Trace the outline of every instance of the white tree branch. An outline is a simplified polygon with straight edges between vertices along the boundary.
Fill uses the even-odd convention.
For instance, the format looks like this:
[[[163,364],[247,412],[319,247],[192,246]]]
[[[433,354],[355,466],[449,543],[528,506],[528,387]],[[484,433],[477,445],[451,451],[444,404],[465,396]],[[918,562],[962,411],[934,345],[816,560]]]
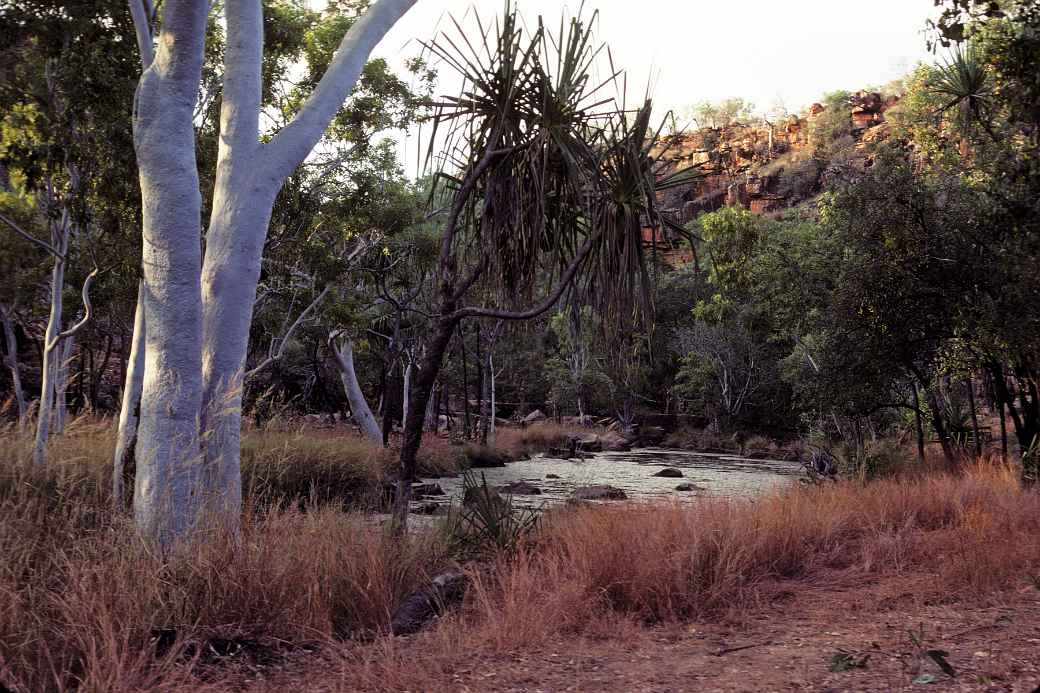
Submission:
[[[135,29],[137,43],[139,48],[142,71],[146,71],[151,65],[154,59],[154,48],[150,25],[151,11],[148,0],[129,0],[129,5]]]
[[[67,330],[61,332],[52,340],[46,344],[46,349],[49,351],[54,349],[62,340],[72,337],[80,331],[89,321],[93,314],[93,309],[89,293],[92,285],[98,273],[98,269],[95,268],[87,277],[82,288],[82,299],[85,311],[84,316],[80,321]]]
[[[279,180],[284,179],[302,162],[317,143],[333,118],[353,89],[372,50],[398,20],[415,4],[416,0],[378,0],[350,29],[344,37],[329,67],[294,119],[274,137],[267,146],[266,164],[270,167],[269,173]]]
[[[304,309],[293,323],[288,329],[280,341],[276,351],[269,350],[268,356],[259,364],[245,374],[244,380],[247,380],[283,357],[286,345],[293,334],[306,318],[321,302],[329,292],[329,288],[327,285],[312,302]]]
[[[225,53],[225,70],[221,101],[221,120],[220,159],[237,150],[248,156],[251,151],[259,147],[258,138],[259,118],[261,103],[261,66],[263,50],[263,30],[262,5],[260,0],[227,0],[225,6],[227,29],[227,43]]]

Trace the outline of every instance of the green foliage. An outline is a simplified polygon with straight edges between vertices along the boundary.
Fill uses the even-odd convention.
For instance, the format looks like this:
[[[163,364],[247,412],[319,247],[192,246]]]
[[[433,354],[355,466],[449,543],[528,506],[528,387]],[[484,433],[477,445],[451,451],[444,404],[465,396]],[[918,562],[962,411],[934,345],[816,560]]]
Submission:
[[[811,122],[810,133],[810,142],[819,154],[828,154],[848,141],[852,131],[851,113],[850,106],[851,92],[841,90],[826,94],[821,102],[825,109]]]
[[[501,495],[487,484],[485,476],[481,473],[479,479],[473,472],[466,472],[463,476],[463,502],[461,506],[452,508],[445,524],[454,544],[465,553],[481,556],[513,555],[538,526],[539,514],[535,509],[514,507],[511,497]]]

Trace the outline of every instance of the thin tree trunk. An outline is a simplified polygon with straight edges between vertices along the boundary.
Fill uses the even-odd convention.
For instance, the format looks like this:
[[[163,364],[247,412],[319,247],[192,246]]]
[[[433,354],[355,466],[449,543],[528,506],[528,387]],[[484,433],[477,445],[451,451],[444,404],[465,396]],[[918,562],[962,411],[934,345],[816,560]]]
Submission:
[[[437,432],[437,415],[440,396],[440,389],[435,382],[426,409],[425,422],[424,426],[426,431]]]
[[[973,430],[975,454],[976,458],[981,458],[982,454],[982,444],[974,394],[974,384],[973,379],[970,375],[967,381],[968,394]]]
[[[142,281],[139,285],[132,340],[125,376],[113,464],[113,506],[121,510],[125,505],[125,485],[134,466],[145,362],[146,340],[144,316],[144,285]]]
[[[472,428],[470,414],[467,357],[465,341],[465,334],[460,323],[459,329],[458,329],[462,363],[463,385],[464,426],[464,438],[471,438]]]
[[[1004,404],[1002,400],[998,397],[996,402],[999,413],[999,417],[1001,440],[1001,449],[1002,461],[1006,462],[1008,458],[1008,443],[1006,422]]]
[[[483,387],[481,394],[481,421],[480,444],[487,446],[491,431],[493,418],[492,391],[492,377],[490,373],[491,366],[490,359],[490,351],[489,349],[481,363],[481,380]]]
[[[482,353],[482,336],[479,323],[475,331],[476,335],[476,346],[475,355],[477,367],[475,388],[476,402],[476,410],[475,414],[477,419],[474,423],[474,437],[478,436],[481,441],[486,445],[486,437],[484,433],[486,424],[485,387],[485,371],[486,365]],[[479,425],[479,434],[476,426]]]
[[[490,431],[493,436],[496,432],[496,420],[497,416],[496,399],[496,381],[493,358],[493,353],[489,352],[488,358],[489,362],[490,392],[491,415],[490,424]]]
[[[20,375],[20,368],[18,356],[18,346],[14,328],[14,312],[11,306],[0,304],[0,318],[4,332],[6,353],[5,364],[10,371],[12,380],[13,390],[17,408],[17,426],[20,431],[25,428],[27,407]]]
[[[925,443],[923,423],[920,408],[920,402],[917,382],[912,382],[912,388],[917,446],[919,460],[923,463],[925,460]]]
[[[956,457],[947,434],[945,425],[942,419],[941,412],[934,390],[930,388],[926,388],[926,393],[929,399],[929,404],[932,411],[932,425],[937,434],[946,462],[952,466],[956,464]]]
[[[404,423],[397,491],[393,509],[393,525],[395,534],[404,534],[407,530],[407,522],[412,486],[416,471],[416,461],[422,438],[424,412],[444,356],[455,330],[455,322],[447,315],[443,315],[437,321],[432,340],[427,347],[416,382],[411,392],[411,401],[409,407],[409,416]]]
[[[402,400],[402,427],[408,416],[409,401],[413,366],[410,353],[406,352],[405,354],[407,361],[404,371],[403,377]]]
[[[339,369],[344,391],[349,403],[353,417],[358,424],[363,435],[370,440],[378,444],[383,444],[384,438],[377,421],[368,404],[361,389],[355,370],[352,343],[350,339],[344,339],[342,343],[336,344],[335,337],[330,342],[335,361]]]
[[[53,222],[61,227],[52,231],[52,242],[59,254],[55,256],[51,276],[51,301],[49,317],[44,339],[43,360],[41,371],[42,384],[37,417],[37,426],[33,452],[34,468],[43,469],[46,465],[46,448],[49,437],[55,394],[54,378],[56,373],[55,360],[60,358],[60,351],[56,348],[60,346],[59,335],[61,331],[62,295],[64,284],[65,258],[68,243],[67,212],[65,212],[61,221]]]
[[[53,422],[51,435],[59,436],[64,434],[68,416],[67,399],[67,393],[74,341],[74,337],[68,337],[60,342],[55,349],[57,356],[54,362],[55,373],[54,382],[54,401]]]

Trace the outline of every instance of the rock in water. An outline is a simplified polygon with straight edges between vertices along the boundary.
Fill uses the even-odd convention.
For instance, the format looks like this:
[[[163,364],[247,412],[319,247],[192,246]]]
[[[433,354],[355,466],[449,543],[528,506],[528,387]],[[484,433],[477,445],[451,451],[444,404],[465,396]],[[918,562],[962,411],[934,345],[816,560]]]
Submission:
[[[602,452],[604,448],[603,442],[601,441],[600,437],[596,435],[593,435],[577,439],[577,449],[583,452],[588,452],[593,453],[598,452]]]
[[[663,468],[652,476],[659,477],[676,478],[680,478],[684,476],[682,472],[678,469],[672,468]]]
[[[596,500],[626,500],[627,496],[623,490],[609,485],[594,485],[576,488],[572,493],[572,499],[581,501]]]
[[[529,424],[544,420],[546,419],[546,415],[540,410],[537,409],[523,418],[523,422],[526,424]]]
[[[690,483],[681,483],[675,487],[675,491],[689,492],[702,489],[694,484]]]
[[[502,486],[497,489],[500,493],[511,495],[539,495],[542,493],[541,489],[527,481],[523,480],[519,480]]]
[[[446,495],[444,491],[440,485],[436,483],[421,483],[412,486],[412,491],[413,497],[430,496],[441,496]]]
[[[546,479],[558,479],[562,478],[560,476],[555,474],[549,473],[550,474],[546,474]]]
[[[508,460],[505,456],[496,450],[482,446],[466,446],[464,453],[471,469],[505,467]]]
[[[469,582],[469,578],[462,570],[452,569],[435,576],[430,584],[407,597],[394,612],[391,619],[390,630],[393,635],[405,635],[415,633],[421,630],[435,617],[441,614],[449,607],[461,601]]]

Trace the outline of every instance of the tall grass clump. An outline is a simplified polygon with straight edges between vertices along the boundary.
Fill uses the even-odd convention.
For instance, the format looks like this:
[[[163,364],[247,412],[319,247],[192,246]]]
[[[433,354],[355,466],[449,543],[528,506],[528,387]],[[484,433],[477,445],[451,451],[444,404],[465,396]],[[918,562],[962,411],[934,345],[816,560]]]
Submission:
[[[244,493],[266,502],[349,502],[360,503],[370,499],[370,492],[379,487],[394,467],[394,456],[392,451],[359,437],[324,435],[311,431],[255,431],[243,438],[241,458]]]
[[[134,533],[131,518],[110,508],[111,429],[107,426],[83,426],[51,442],[48,469],[38,473],[30,464],[31,441],[24,436],[8,436],[0,442],[0,645],[0,684],[13,691],[104,690],[208,690],[198,675],[214,655],[208,642],[248,642],[265,651],[277,651],[286,644],[363,637],[385,630],[398,603],[450,563],[451,546],[436,532],[395,541],[367,516],[342,511],[342,503],[257,507],[257,495],[248,502],[238,538],[215,532],[164,558]],[[317,482],[304,483],[306,465],[325,458],[331,470],[347,446],[327,447],[292,437],[251,447],[249,467],[254,481],[264,472],[274,474],[282,462],[295,472],[275,476],[267,488],[290,497],[306,488],[313,497]],[[346,473],[319,470],[311,477],[331,488],[377,473],[381,453],[374,455],[367,449],[355,449],[359,466]]]

